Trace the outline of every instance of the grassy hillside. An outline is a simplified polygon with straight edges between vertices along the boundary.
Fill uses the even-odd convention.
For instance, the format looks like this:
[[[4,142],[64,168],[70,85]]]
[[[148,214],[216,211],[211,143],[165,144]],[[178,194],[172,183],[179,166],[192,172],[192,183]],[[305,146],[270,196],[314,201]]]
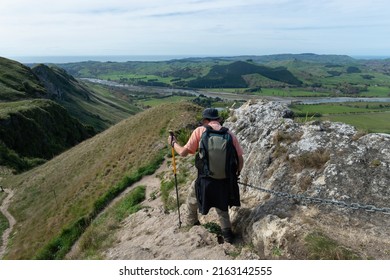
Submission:
[[[23,157],[30,158],[49,159],[63,151],[90,137],[95,134],[94,130],[84,126],[74,118],[70,117],[65,109],[53,101],[42,99],[34,99],[20,101],[0,103],[0,165],[8,166],[17,171],[24,170],[30,166]]]
[[[70,114],[84,124],[94,127],[97,131],[101,131],[107,128],[123,119],[140,111],[140,109],[133,104],[133,100],[129,94],[123,94],[123,90],[118,89],[114,91],[102,86],[93,86],[79,81],[62,69],[54,66],[51,67],[41,64],[32,68],[32,70],[39,78],[49,93],[50,98],[54,100],[66,108]]]
[[[14,232],[11,246],[5,258],[10,259],[31,259],[40,256],[46,256],[42,251],[58,257],[53,251],[61,250],[67,237],[59,237],[75,229],[75,225],[81,227],[93,218],[103,201],[117,190],[118,186],[124,186],[140,174],[145,173],[150,164],[160,158],[165,150],[168,129],[176,130],[194,122],[197,115],[201,109],[188,103],[177,103],[164,105],[152,108],[129,118],[88,140],[67,151],[41,166],[20,175],[9,177],[4,181],[4,185],[13,189],[17,192],[10,210],[18,222]]]
[[[354,126],[360,130],[371,133],[386,133],[390,134],[390,103],[382,102],[347,102],[343,103],[333,103],[309,105],[297,104],[290,106],[296,116],[303,120],[311,120],[315,118],[337,122],[343,122]]]
[[[90,86],[77,80],[60,68],[39,65],[31,69],[15,61],[0,57],[0,166],[6,166],[17,172],[25,170],[42,163],[43,159],[48,159],[69,148],[100,131],[106,129],[140,110],[133,102],[131,95],[119,89],[115,90],[101,86]]]
[[[35,98],[45,96],[47,92],[37,77],[32,73],[30,69],[22,64],[15,61],[0,57],[0,101],[12,101],[29,98]]]
[[[68,115],[65,109],[54,102],[49,100],[36,100],[30,100],[4,103],[0,103],[0,118],[1,122],[0,131],[0,139],[9,147],[24,156],[48,158],[80,142],[94,134],[94,130],[89,130],[73,118]]]

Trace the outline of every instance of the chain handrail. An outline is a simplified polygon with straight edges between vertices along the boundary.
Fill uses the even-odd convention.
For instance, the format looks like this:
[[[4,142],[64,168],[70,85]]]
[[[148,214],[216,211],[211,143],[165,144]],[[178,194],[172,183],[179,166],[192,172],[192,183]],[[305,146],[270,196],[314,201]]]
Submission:
[[[316,204],[316,203],[336,206],[342,208],[347,208],[355,210],[364,210],[367,212],[377,212],[385,214],[390,216],[390,208],[383,208],[377,207],[373,205],[366,205],[359,203],[348,203],[344,201],[341,201],[329,199],[325,199],[317,197],[311,197],[300,194],[294,194],[267,189],[240,182],[238,184],[252,188],[271,194],[281,197],[303,201]]]

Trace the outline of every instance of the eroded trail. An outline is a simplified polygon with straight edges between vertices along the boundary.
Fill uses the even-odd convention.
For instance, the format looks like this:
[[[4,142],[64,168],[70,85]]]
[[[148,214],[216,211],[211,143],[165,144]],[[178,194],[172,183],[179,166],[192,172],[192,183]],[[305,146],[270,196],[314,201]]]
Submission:
[[[8,243],[10,234],[11,233],[16,222],[15,218],[9,213],[8,209],[12,198],[14,194],[13,190],[9,189],[4,189],[5,193],[9,194],[7,196],[4,200],[0,207],[0,212],[7,218],[9,225],[8,229],[5,230],[2,237],[2,245],[0,248],[0,260],[4,257]]]
[[[165,159],[162,164],[153,174],[145,176],[139,181],[130,186],[117,197],[110,202],[106,207],[98,216],[98,217],[102,215],[124,197],[132,190],[133,190],[135,186],[139,186],[144,185],[146,188],[146,192],[145,196],[150,197],[153,192],[157,192],[160,188],[160,184],[161,182],[157,175],[169,170]],[[70,251],[66,256],[66,259],[72,259],[76,257],[79,252],[79,243],[82,237],[80,237],[75,243]],[[155,207],[156,202],[146,200],[143,204],[144,206]]]

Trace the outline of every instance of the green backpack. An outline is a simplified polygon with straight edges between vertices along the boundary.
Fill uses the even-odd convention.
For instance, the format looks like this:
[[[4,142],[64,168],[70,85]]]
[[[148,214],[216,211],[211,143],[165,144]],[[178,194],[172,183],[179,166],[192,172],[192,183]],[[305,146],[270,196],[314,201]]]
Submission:
[[[227,128],[223,127],[219,130],[215,130],[210,127],[211,126],[205,125],[206,131],[202,134],[195,163],[199,177],[207,177],[215,179],[224,179],[237,177],[236,176],[238,165],[238,159],[236,150],[234,146],[232,137],[228,132]]]

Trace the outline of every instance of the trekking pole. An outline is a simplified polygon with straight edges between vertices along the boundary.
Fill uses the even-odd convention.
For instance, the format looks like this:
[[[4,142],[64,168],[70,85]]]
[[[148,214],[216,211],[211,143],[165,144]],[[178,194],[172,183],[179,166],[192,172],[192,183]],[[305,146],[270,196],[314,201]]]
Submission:
[[[177,201],[178,214],[179,222],[179,229],[181,226],[180,207],[179,201],[179,197],[177,180],[176,169],[175,152],[173,145],[173,138],[174,136],[173,131],[169,131],[169,133],[171,137],[171,148],[173,161],[172,162],[173,166],[173,170],[175,182],[176,195]]]

